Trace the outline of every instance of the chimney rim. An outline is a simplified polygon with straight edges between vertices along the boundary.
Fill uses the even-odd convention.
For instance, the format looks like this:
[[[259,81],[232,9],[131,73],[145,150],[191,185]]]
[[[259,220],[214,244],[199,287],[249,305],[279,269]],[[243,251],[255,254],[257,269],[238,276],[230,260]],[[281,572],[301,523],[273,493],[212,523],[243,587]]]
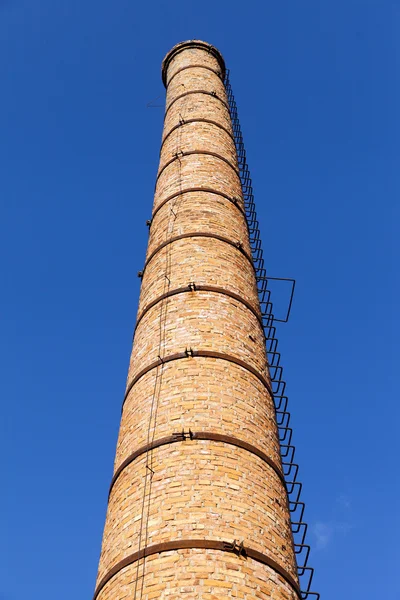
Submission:
[[[177,44],[167,53],[162,62],[162,80],[165,87],[167,87],[167,79],[166,81],[168,67],[172,59],[179,53],[189,48],[197,48],[205,50],[213,55],[217,60],[221,69],[221,77],[224,81],[226,70],[225,61],[220,51],[214,46],[206,42],[199,40],[187,40]]]

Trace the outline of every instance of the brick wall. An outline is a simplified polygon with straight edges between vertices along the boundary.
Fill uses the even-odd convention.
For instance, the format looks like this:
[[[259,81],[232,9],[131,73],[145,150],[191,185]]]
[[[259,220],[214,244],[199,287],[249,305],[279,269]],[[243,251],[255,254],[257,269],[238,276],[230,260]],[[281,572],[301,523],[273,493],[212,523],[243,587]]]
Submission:
[[[254,271],[252,264],[231,122],[223,83],[224,63],[218,51],[203,42],[192,41],[175,46],[163,62],[163,78],[167,87],[166,112],[149,239],[130,364],[105,527],[95,596],[101,600],[198,599],[226,598],[291,600],[298,597],[296,568],[286,495],[282,475],[273,403],[269,390],[269,376]],[[243,541],[247,554],[235,548],[178,547],[186,540],[209,543]],[[156,546],[156,552],[144,557],[134,554]],[[172,436],[190,429],[193,436]],[[157,544],[175,544],[173,551]]]

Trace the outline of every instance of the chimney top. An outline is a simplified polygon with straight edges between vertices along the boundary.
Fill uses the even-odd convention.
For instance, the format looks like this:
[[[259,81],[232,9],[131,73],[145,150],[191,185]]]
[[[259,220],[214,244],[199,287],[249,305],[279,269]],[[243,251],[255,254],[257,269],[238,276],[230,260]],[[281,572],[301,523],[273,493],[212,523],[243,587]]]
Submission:
[[[196,48],[203,49],[209,52],[217,59],[221,69],[222,74],[222,78],[224,79],[226,70],[225,66],[225,62],[222,55],[217,48],[206,42],[199,40],[189,40],[177,44],[168,52],[164,59],[162,63],[162,81],[166,87],[166,77],[168,68],[171,61],[178,53],[186,49],[191,48]]]

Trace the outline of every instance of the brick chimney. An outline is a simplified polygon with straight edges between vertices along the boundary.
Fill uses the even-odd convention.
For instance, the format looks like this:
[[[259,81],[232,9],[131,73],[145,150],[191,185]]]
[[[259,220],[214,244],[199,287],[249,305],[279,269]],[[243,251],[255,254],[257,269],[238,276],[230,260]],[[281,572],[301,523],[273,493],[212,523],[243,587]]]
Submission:
[[[225,67],[220,51],[207,43],[194,40],[178,44],[167,54],[162,65],[162,78],[167,90],[164,127],[146,259],[143,269],[139,306],[108,505],[95,597],[99,600],[210,599],[222,598],[292,600],[300,598],[289,511],[282,469],[272,393],[234,139],[224,83]]]

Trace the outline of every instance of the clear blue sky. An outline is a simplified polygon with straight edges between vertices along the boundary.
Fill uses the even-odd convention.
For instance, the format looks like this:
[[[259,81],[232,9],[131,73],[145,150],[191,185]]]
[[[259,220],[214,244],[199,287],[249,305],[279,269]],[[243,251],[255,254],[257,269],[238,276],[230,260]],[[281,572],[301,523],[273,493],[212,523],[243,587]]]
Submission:
[[[0,496],[0,600],[89,600],[93,592],[139,290],[136,272],[143,266],[162,126],[163,109],[146,109],[147,102],[164,93],[159,67],[164,54],[178,41],[197,37],[215,44],[225,56],[240,113],[270,276],[295,276],[298,287],[290,323],[279,329],[311,536],[316,586],[324,600],[400,598],[396,569],[399,565],[397,504],[399,495],[397,434],[399,413],[396,397],[394,342],[399,336],[397,301],[399,285],[394,265],[400,255],[394,232],[399,216],[399,43],[400,4],[397,0],[219,1],[49,0],[0,0],[0,255],[1,265],[0,384],[3,412],[0,442],[3,490]]]

